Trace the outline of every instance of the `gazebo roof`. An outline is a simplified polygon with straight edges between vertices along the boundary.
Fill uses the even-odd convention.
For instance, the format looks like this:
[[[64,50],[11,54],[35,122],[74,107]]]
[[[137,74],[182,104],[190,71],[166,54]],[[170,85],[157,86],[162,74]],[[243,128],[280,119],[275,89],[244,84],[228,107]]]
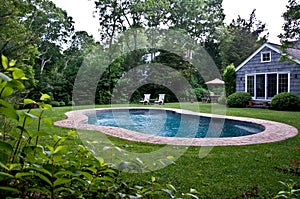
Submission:
[[[206,82],[205,83],[205,84],[212,85],[223,85],[226,83],[224,81],[218,78],[214,78],[216,79]]]

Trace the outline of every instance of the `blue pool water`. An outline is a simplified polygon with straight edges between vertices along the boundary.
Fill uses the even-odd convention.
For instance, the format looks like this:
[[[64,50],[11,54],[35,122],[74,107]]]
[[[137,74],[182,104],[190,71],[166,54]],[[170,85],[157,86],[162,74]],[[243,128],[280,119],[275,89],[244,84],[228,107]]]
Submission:
[[[97,111],[96,116],[89,115],[88,123],[103,126],[110,126],[122,128],[142,133],[153,135],[171,137],[186,137],[190,138],[193,137],[197,138],[212,137],[236,137],[254,134],[264,131],[264,126],[257,124],[227,119],[219,119],[199,116],[182,114],[172,111],[167,110],[135,109],[119,109],[115,110],[111,109],[112,110],[103,110]]]

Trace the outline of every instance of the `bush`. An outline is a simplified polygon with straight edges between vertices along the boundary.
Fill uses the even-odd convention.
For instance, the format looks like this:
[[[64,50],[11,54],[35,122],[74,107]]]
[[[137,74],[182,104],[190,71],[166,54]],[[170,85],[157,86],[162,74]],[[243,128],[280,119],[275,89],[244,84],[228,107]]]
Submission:
[[[243,92],[236,92],[238,93],[234,93],[229,96],[228,95],[227,101],[227,105],[231,107],[237,107],[241,108],[242,107],[246,107],[246,106],[251,99],[251,95],[249,93]]]
[[[60,101],[59,104],[59,106],[65,106],[65,102],[64,101]]]
[[[60,106],[60,102],[56,101],[52,101],[51,104],[53,107],[59,107]]]
[[[198,101],[202,101],[201,100],[203,97],[204,93],[208,93],[209,92],[205,89],[201,87],[197,87],[199,88],[194,88],[193,91],[196,96]]]
[[[284,92],[279,94],[278,94],[273,97],[270,105],[272,109],[281,110],[300,110],[300,99],[298,95],[294,93],[290,93]]]
[[[74,101],[70,101],[66,104],[69,106],[75,106],[75,102]]]

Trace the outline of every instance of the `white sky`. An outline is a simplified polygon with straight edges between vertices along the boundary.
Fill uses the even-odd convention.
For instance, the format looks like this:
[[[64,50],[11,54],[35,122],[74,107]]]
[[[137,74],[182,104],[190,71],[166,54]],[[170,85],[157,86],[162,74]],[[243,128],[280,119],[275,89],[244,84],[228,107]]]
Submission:
[[[286,10],[286,6],[289,0],[223,0],[223,7],[225,15],[226,15],[225,22],[229,24],[233,20],[231,19],[236,19],[238,15],[245,19],[249,19],[250,14],[255,7],[256,11],[256,18],[264,23],[266,23],[269,34],[269,42],[271,42],[279,44],[279,40],[277,36],[282,32],[282,28],[284,21],[281,16]],[[94,10],[94,0],[52,0],[57,6],[67,11],[68,15],[72,16],[75,23],[75,28],[77,31],[84,30],[93,35],[95,39],[99,40],[99,35],[98,30],[99,26],[96,18],[93,18],[92,13]]]

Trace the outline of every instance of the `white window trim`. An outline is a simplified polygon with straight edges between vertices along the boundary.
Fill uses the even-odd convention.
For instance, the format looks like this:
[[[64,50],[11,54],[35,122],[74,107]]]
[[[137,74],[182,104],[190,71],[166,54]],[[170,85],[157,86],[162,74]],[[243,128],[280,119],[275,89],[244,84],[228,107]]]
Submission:
[[[272,58],[272,54],[271,51],[265,51],[261,52],[261,62],[264,63],[271,62]],[[263,61],[263,54],[269,54],[270,55],[270,59],[266,61]]]
[[[248,81],[248,76],[254,76],[254,97],[253,95],[252,99],[257,99],[256,94],[256,76],[259,75],[265,75],[265,95],[264,100],[269,100],[269,98],[267,98],[267,75],[270,74],[277,74],[277,81],[276,90],[276,94],[278,94],[279,90],[278,91],[279,85],[278,87],[279,81],[279,74],[288,74],[288,92],[290,92],[290,71],[286,72],[277,72],[261,73],[256,73],[246,74],[245,77],[245,92],[247,92],[248,88],[248,84],[247,79]]]

